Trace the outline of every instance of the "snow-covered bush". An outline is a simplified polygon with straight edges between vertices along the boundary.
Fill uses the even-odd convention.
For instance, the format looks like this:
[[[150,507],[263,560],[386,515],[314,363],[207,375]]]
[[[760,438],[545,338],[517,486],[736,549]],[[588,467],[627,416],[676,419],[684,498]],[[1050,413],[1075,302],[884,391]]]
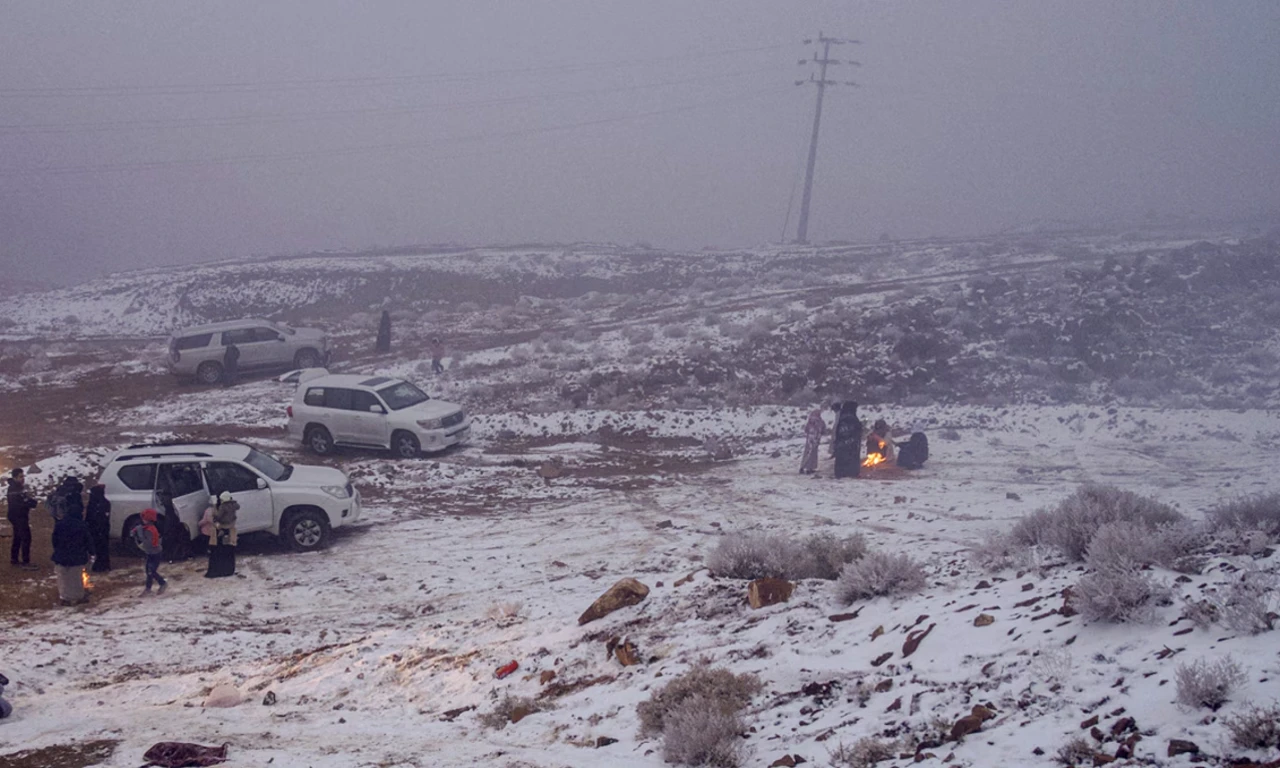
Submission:
[[[1277,578],[1272,574],[1257,570],[1245,572],[1216,597],[1215,606],[1220,622],[1234,631],[1251,635],[1273,630],[1278,617],[1274,610],[1277,606]]]
[[[1191,621],[1196,628],[1206,630],[1220,619],[1220,615],[1217,605],[1214,601],[1205,599],[1194,600],[1185,597],[1181,617]]]
[[[1167,505],[1132,492],[1109,486],[1085,485],[1055,507],[1035,511],[1017,522],[1011,532],[1014,541],[1024,546],[1048,546],[1059,550],[1071,561],[1083,561],[1094,534],[1106,523],[1121,521],[1135,522],[1152,529],[1160,525],[1178,523],[1183,520],[1183,516]]]
[[[1089,541],[1085,558],[1086,564],[1096,571],[1116,571],[1151,565],[1157,565],[1181,571],[1199,571],[1199,565],[1191,555],[1207,543],[1196,527],[1188,523],[1160,524],[1153,529],[1141,523],[1128,520],[1119,520],[1101,525]]]
[[[830,755],[831,765],[837,768],[869,768],[877,763],[896,758],[899,750],[896,742],[873,737],[863,737],[847,748],[842,742]]]
[[[1236,688],[1245,681],[1245,674],[1242,667],[1229,655],[1211,664],[1202,658],[1191,663],[1178,665],[1175,670],[1176,686],[1176,704],[1189,709],[1206,708],[1215,711],[1228,701]]]
[[[741,762],[741,740],[738,735],[745,730],[745,725],[737,711],[725,711],[699,695],[682,702],[666,714],[663,732],[663,755],[665,762],[693,766],[711,766],[715,768],[735,768]]]
[[[1280,536],[1280,493],[1242,497],[1228,501],[1206,512],[1206,519],[1216,532],[1233,531],[1264,531],[1272,540]]]
[[[735,674],[726,669],[698,666],[673,679],[636,707],[642,736],[662,735],[664,745],[664,757],[668,762],[729,767],[738,765],[739,747],[739,733],[744,729],[739,714],[763,687],[758,678],[751,674]]]
[[[1280,748],[1280,704],[1273,704],[1267,707],[1252,705],[1245,711],[1224,718],[1223,723],[1231,737],[1232,744],[1243,749],[1265,749]]]
[[[1136,568],[1120,568],[1112,570],[1104,570],[1087,574],[1071,589],[1070,606],[1089,622],[1099,621],[1116,623],[1125,622],[1145,622],[1151,620],[1156,606],[1171,604],[1172,598],[1169,588]]]
[[[1056,751],[1055,761],[1065,766],[1071,767],[1080,766],[1093,766],[1094,758],[1098,753],[1093,744],[1083,737],[1075,736]]]
[[[970,547],[969,554],[970,559],[985,570],[997,571],[1012,567],[1023,561],[1024,550],[1009,534],[990,531],[985,533],[979,543]]]
[[[880,596],[907,594],[922,590],[926,584],[926,576],[922,567],[906,555],[872,552],[845,566],[836,582],[836,597],[839,602],[848,605],[859,600]]]
[[[759,533],[725,535],[707,558],[709,570],[716,576],[748,580],[762,578],[801,579],[812,578],[835,579],[844,565],[865,555],[867,547],[864,537],[856,535],[841,539],[825,534],[818,534],[803,540],[794,540],[784,535]]]

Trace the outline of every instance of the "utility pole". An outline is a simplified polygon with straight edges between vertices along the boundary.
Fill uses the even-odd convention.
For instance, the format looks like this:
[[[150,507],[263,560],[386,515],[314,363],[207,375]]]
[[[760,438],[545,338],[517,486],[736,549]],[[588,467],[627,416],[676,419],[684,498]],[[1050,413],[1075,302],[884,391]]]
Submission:
[[[818,59],[816,50],[812,63],[819,63],[819,72],[816,81],[811,74],[809,80],[797,81],[797,85],[816,82],[817,94],[812,132],[809,147],[806,172],[797,233],[797,243],[804,244],[808,242],[808,227],[813,178],[815,171],[818,141],[825,89],[829,85],[856,85],[856,83],[832,81],[827,79],[827,65],[851,64],[857,66],[859,62],[834,60],[830,58],[830,49],[832,45],[855,44],[860,41],[826,37],[820,33],[816,42],[822,46],[822,56]],[[807,65],[811,61],[801,60],[800,65]],[[814,40],[804,40],[806,45]]]

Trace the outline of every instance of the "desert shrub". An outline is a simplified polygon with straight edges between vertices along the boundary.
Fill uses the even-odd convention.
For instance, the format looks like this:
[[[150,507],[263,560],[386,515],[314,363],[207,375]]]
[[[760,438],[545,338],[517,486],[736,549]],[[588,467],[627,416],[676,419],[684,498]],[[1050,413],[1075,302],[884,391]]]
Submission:
[[[735,674],[726,669],[698,666],[673,679],[636,707],[641,726],[641,736],[648,736],[664,733],[670,714],[683,706],[687,701],[698,700],[704,708],[731,714],[738,714],[763,687],[758,678],[751,674]]]
[[[1229,529],[1248,531],[1259,530],[1264,532],[1273,539],[1280,535],[1280,493],[1242,497],[1228,501],[1206,512],[1206,519],[1216,532]]]
[[[479,716],[478,720],[483,727],[498,730],[504,729],[507,724],[516,722],[531,714],[542,711],[547,708],[543,703],[528,697],[514,697],[507,695],[498,703],[493,711]]]
[[[1215,606],[1220,622],[1234,631],[1247,634],[1257,634],[1274,629],[1277,616],[1273,610],[1277,600],[1277,580],[1274,575],[1260,571],[1247,571],[1216,596]]]
[[[1196,601],[1185,597],[1181,617],[1191,621],[1196,628],[1206,630],[1219,620],[1220,616],[1216,601],[1201,599]]]
[[[898,754],[897,743],[873,737],[864,737],[855,742],[851,747],[845,747],[842,742],[831,754],[831,764],[840,768],[868,768],[877,763],[896,758]]]
[[[926,584],[926,576],[922,567],[906,555],[873,552],[843,567],[835,587],[837,600],[847,605],[859,600],[882,596],[913,593],[922,590]]]
[[[1175,670],[1176,686],[1176,704],[1189,709],[1206,708],[1215,711],[1228,701],[1232,693],[1245,679],[1245,673],[1238,663],[1229,655],[1212,663],[1200,658],[1192,663],[1178,665]]]
[[[1132,492],[1109,486],[1085,485],[1053,508],[1038,510],[1024,517],[1016,523],[1010,534],[1014,541],[1024,546],[1047,546],[1056,548],[1072,561],[1084,560],[1090,542],[1098,530],[1107,523],[1121,521],[1137,523],[1149,528],[1182,522],[1182,516],[1167,505]]]
[[[1023,560],[1021,548],[1008,533],[990,532],[985,533],[979,543],[970,547],[969,556],[971,560],[986,570],[996,571],[1015,566]]]
[[[720,768],[733,768],[739,765],[741,749],[739,735],[746,728],[737,712],[727,712],[699,695],[684,701],[666,714],[663,732],[663,758],[669,763]]]
[[[1093,622],[1098,621],[1116,623],[1149,621],[1153,616],[1155,606],[1171,604],[1171,593],[1168,587],[1135,568],[1093,572],[1086,575],[1071,589],[1070,605],[1087,621]]]
[[[1078,736],[1073,738],[1056,751],[1055,760],[1065,766],[1092,766],[1097,751],[1087,739]]]
[[[726,534],[708,557],[706,564],[715,576],[742,579],[775,578],[792,579],[816,578],[835,579],[844,565],[864,555],[868,549],[864,537],[856,535],[842,539],[823,534],[815,535],[801,541],[794,540],[784,535],[759,533]]]
[[[1157,565],[1178,570],[1198,570],[1200,565],[1192,555],[1207,543],[1196,527],[1188,523],[1161,524],[1153,528],[1130,520],[1119,520],[1101,525],[1088,542],[1085,559],[1086,564],[1096,571],[1126,570],[1147,565]]]
[[[1223,722],[1234,745],[1243,749],[1265,749],[1280,748],[1280,705],[1274,704],[1268,707],[1252,705],[1245,711],[1224,718]]]

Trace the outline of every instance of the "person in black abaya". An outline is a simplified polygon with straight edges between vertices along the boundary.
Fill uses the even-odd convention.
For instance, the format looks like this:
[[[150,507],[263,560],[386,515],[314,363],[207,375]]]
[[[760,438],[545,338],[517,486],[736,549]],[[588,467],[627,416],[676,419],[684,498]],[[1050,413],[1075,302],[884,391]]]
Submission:
[[[833,440],[835,459],[834,473],[836,478],[855,477],[859,476],[861,465],[861,454],[863,426],[856,413],[858,404],[854,401],[843,401],[840,407]]]
[[[189,539],[178,515],[171,490],[166,487],[156,489],[155,496],[163,514],[163,519],[160,523],[164,560],[168,562],[184,561],[188,558]]]
[[[94,552],[94,561],[92,569],[95,572],[105,572],[111,570],[109,540],[111,504],[105,496],[105,485],[97,484],[90,489],[85,518],[93,544]]]
[[[230,493],[223,490],[214,503],[212,518],[214,532],[210,544],[206,578],[217,578],[235,575],[235,558],[238,541],[236,525],[239,506]]]

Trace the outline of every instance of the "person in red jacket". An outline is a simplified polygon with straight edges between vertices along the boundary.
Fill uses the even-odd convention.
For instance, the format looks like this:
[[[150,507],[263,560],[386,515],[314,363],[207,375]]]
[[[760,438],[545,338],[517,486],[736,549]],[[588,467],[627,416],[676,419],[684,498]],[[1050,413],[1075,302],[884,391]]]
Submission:
[[[159,584],[159,594],[163,594],[167,587],[167,582],[158,572],[163,549],[160,533],[156,525],[158,514],[155,509],[147,508],[141,514],[141,523],[133,528],[132,534],[134,541],[146,557],[145,565],[146,583],[143,595],[150,595],[154,581]]]

